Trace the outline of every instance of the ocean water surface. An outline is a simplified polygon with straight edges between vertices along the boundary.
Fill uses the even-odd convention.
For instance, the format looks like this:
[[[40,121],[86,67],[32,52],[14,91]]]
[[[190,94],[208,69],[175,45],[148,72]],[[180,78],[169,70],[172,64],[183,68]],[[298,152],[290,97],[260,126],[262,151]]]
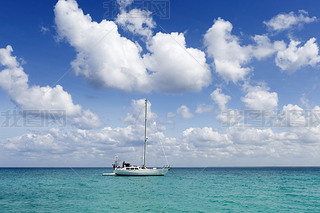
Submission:
[[[158,177],[136,177],[102,176],[103,172],[112,172],[112,168],[0,168],[0,212],[320,212],[320,168],[173,168],[166,176]]]

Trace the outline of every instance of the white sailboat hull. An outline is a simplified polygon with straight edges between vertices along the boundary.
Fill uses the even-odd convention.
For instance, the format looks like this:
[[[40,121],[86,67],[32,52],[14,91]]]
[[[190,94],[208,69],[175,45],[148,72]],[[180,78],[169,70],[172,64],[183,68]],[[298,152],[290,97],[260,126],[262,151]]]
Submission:
[[[115,175],[120,176],[162,176],[166,174],[169,170],[168,168],[156,169],[143,169],[141,168],[137,170],[126,170],[125,168],[123,169],[118,169],[114,170]]]

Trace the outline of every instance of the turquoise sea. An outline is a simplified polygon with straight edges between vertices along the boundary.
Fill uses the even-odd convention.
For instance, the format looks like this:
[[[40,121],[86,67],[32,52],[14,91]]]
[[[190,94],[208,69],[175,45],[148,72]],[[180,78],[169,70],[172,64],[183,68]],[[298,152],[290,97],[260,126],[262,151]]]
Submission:
[[[300,212],[320,212],[320,168],[173,168],[165,177],[132,177],[102,176],[102,172],[112,172],[112,168],[5,168],[1,168],[0,173],[0,212]]]

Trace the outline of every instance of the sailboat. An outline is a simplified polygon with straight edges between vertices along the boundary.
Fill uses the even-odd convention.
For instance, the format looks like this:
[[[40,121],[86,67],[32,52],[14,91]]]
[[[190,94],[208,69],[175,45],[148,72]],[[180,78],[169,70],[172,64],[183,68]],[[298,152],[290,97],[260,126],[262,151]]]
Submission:
[[[143,163],[142,167],[138,166],[133,166],[129,164],[131,163],[127,163],[123,160],[122,167],[119,164],[119,162],[117,158],[114,164],[113,163],[114,174],[118,176],[162,176],[166,174],[171,168],[169,166],[161,168],[147,168],[146,165],[146,159],[147,139],[147,106],[148,102],[149,101],[145,100],[145,118],[144,145],[143,159]]]

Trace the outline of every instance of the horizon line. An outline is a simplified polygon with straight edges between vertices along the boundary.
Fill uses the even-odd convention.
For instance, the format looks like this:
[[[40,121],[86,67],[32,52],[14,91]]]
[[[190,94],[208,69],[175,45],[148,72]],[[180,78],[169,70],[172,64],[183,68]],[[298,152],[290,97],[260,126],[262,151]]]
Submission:
[[[186,166],[182,166],[170,167],[173,168],[179,169],[190,168],[235,168],[320,168],[320,165],[316,166],[203,166],[205,167],[197,166],[189,166],[191,167]],[[20,169],[18,168],[25,169],[31,169],[35,168],[35,169],[39,168],[38,169],[44,168],[42,169],[65,169],[78,168],[99,169],[97,168],[104,169],[111,169],[114,167],[110,167],[96,166],[97,167],[91,166],[88,167],[84,166],[47,166],[49,167],[41,166],[12,166],[4,167],[0,166],[0,169]],[[152,167],[153,166],[149,167],[152,168]]]

